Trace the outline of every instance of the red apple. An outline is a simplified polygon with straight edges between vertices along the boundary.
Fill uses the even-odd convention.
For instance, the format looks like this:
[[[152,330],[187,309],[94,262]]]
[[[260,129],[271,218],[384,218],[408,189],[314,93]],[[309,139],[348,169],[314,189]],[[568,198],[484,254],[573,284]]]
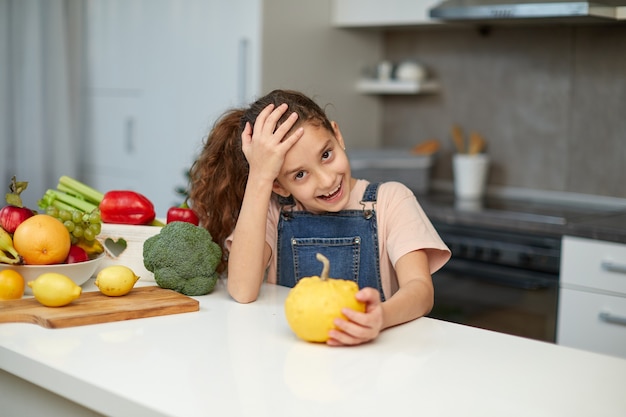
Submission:
[[[83,262],[89,260],[89,257],[85,250],[80,247],[75,245],[71,245],[69,253],[65,263],[69,264]]]
[[[11,205],[7,205],[0,209],[0,227],[1,227],[10,234],[13,234],[19,225],[25,220],[34,215],[33,211],[25,207],[19,207]]]
[[[18,182],[14,175],[9,186],[10,193],[7,193],[5,198],[8,205],[4,207],[0,210],[0,227],[12,235],[22,222],[35,214],[33,211],[23,206],[20,194],[28,187],[28,182]]]

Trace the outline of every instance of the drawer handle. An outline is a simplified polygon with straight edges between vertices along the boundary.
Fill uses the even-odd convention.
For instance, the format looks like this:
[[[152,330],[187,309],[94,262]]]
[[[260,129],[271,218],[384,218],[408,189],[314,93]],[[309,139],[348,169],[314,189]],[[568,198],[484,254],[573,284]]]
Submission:
[[[600,320],[601,320],[608,323],[615,324],[626,325],[626,318],[625,316],[615,315],[608,312],[600,312],[598,316]]]
[[[614,261],[604,260],[601,263],[601,268],[607,271],[614,272],[622,273],[626,273],[626,264],[613,262]]]

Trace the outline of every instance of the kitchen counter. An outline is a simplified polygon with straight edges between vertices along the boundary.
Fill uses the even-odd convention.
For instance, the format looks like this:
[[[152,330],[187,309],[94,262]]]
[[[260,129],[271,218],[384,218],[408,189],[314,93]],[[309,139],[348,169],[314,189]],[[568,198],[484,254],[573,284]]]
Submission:
[[[604,216],[600,216],[571,224],[566,229],[565,234],[570,236],[594,239],[618,243],[626,243],[626,212],[620,212]]]
[[[418,200],[431,221],[436,222],[517,232],[537,234],[561,237],[565,235],[590,238],[626,244],[626,208],[619,206],[605,206],[599,205],[549,202],[536,199],[511,199],[490,197],[479,202],[469,202],[457,201],[451,193],[433,193],[426,195],[419,195]]]
[[[62,329],[47,329],[31,324],[0,324],[1,403],[3,416],[45,415],[49,416],[96,415],[91,410],[109,416],[313,416],[324,415],[361,416],[402,415],[473,416],[623,416],[626,409],[626,360],[426,318],[386,330],[374,343],[348,348],[335,348],[299,341],[291,332],[284,317],[283,304],[288,288],[264,284],[258,302],[244,305],[231,301],[221,281],[213,294],[198,298],[201,311],[181,314]],[[83,291],[96,290],[90,280]]]

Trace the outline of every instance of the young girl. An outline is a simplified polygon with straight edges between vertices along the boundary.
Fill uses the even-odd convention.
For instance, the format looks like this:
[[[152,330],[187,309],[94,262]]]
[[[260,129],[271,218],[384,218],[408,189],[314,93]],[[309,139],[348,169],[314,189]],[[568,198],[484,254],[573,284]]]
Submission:
[[[246,303],[256,300],[265,276],[268,282],[293,287],[300,278],[321,274],[322,264],[314,257],[319,251],[331,261],[330,277],[356,280],[361,289],[355,297],[366,304],[366,312],[343,311],[348,320],[338,319],[327,343],[331,345],[355,345],[374,340],[383,329],[421,317],[429,312],[433,304],[433,287],[431,274],[443,266],[450,256],[450,251],[442,241],[409,189],[398,182],[375,184],[352,178],[343,138],[337,123],[329,121],[324,112],[313,100],[297,92],[277,90],[259,99],[248,108],[229,111],[218,121],[209,135],[203,150],[191,171],[190,200],[201,221],[216,241],[224,243],[225,255],[221,269],[228,269],[227,289],[237,302]]]

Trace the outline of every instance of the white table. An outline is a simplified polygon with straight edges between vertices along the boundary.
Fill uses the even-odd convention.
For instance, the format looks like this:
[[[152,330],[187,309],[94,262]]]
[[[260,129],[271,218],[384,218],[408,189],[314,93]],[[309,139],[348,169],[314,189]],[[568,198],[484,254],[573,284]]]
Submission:
[[[229,299],[222,281],[214,293],[199,298],[201,308],[198,312],[62,329],[47,329],[31,324],[0,324],[0,403],[2,416],[59,415],[95,415],[88,409],[110,416],[354,416],[604,416],[626,416],[626,360],[425,318],[385,331],[376,342],[357,347],[335,348],[300,341],[289,331],[282,305],[288,289],[273,285],[264,285],[259,301],[244,306]],[[84,291],[96,289],[90,281]]]

